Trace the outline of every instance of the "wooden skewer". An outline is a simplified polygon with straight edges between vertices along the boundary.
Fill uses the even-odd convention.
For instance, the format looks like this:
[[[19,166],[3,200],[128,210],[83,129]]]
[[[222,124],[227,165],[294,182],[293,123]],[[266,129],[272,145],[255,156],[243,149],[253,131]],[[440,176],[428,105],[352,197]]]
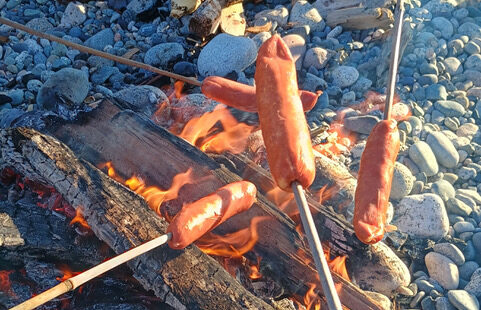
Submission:
[[[311,212],[307,203],[304,191],[301,185],[297,181],[292,183],[292,188],[299,211],[303,227],[307,237],[308,241],[320,280],[323,292],[326,298],[329,310],[342,310],[342,306],[339,297],[335,288],[331,273],[323,251],[321,242],[317,232]]]
[[[397,0],[397,18],[395,21],[391,54],[390,59],[390,65],[388,79],[386,94],[386,100],[384,112],[384,120],[390,119],[395,89],[395,85],[397,73],[398,65],[400,50],[400,45],[404,15],[404,0]]]
[[[156,68],[156,67],[122,57],[114,55],[78,44],[46,33],[40,32],[23,25],[2,17],[0,17],[0,24],[4,24],[14,28],[28,33],[32,35],[62,44],[85,53],[91,54],[130,66],[139,68],[165,76],[197,86],[201,86],[203,84],[199,80]]]
[[[10,309],[11,310],[30,310],[35,308],[63,294],[73,290],[85,283],[96,277],[138,256],[164,244],[170,240],[172,236],[172,233],[167,233],[136,247],[129,250],[77,275],[69,279],[68,279],[54,287]]]

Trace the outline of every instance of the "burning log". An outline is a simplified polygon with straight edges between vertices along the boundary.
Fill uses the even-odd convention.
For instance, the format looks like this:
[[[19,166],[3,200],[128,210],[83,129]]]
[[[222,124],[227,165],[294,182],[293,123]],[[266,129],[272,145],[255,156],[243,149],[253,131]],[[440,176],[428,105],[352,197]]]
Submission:
[[[48,184],[54,184],[59,192],[74,206],[83,206],[84,212],[94,233],[107,243],[118,253],[156,237],[165,231],[167,224],[151,210],[139,196],[128,190],[87,162],[78,160],[71,150],[57,140],[29,129],[13,129],[0,132],[0,142],[2,146],[2,156],[4,161],[14,165],[22,173],[34,179],[43,181]],[[135,272],[136,277],[145,288],[152,290],[167,303],[178,309],[194,308],[209,309],[271,309],[273,308],[247,291],[211,258],[201,252],[195,247],[190,247],[182,252],[164,248],[150,252],[132,261],[129,265]]]
[[[141,175],[146,184],[154,184],[162,188],[168,188],[173,177],[179,173],[191,168],[196,176],[202,179],[202,184],[191,184],[183,186],[179,194],[181,198],[167,203],[167,209],[174,212],[181,207],[183,202],[193,201],[232,181],[238,180],[240,175],[254,183],[263,194],[273,187],[273,182],[267,172],[239,156],[233,160],[224,160],[233,170],[229,171],[189,144],[157,126],[144,117],[130,111],[122,111],[110,102],[104,101],[99,108],[74,124],[66,124],[59,122],[50,126],[50,133],[71,147],[77,157],[97,165],[111,160],[121,176]],[[270,275],[278,280],[287,292],[303,296],[309,288],[309,283],[317,283],[312,265],[305,267],[306,246],[295,229],[295,224],[282,212],[261,195],[258,204],[254,205],[249,212],[225,223],[216,230],[220,233],[230,233],[250,227],[252,218],[270,218],[256,223],[259,239],[254,248],[254,252],[262,258],[262,263]],[[326,209],[313,199],[309,199],[310,205],[319,211],[315,217],[321,234],[321,239],[335,255],[348,255],[348,267],[361,268],[369,261],[377,262],[386,260],[384,251],[373,251],[358,241],[349,225],[333,212]],[[361,291],[335,274],[335,281],[342,286],[341,299],[345,305],[353,309],[377,309],[377,306],[367,299]],[[407,285],[405,277],[398,277],[392,266],[385,264],[378,266],[378,272],[391,275],[396,286]]]

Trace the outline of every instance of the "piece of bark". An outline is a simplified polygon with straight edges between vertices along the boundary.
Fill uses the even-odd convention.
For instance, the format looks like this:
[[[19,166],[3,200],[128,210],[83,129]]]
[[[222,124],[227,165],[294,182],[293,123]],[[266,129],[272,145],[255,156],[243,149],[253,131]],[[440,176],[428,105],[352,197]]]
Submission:
[[[54,138],[29,129],[20,128],[0,131],[1,154],[4,161],[15,166],[20,173],[33,179],[54,185],[58,192],[73,206],[82,206],[85,217],[95,234],[119,254],[146,241],[151,240],[165,232],[168,224],[148,208],[144,200],[115,181],[87,162],[78,160],[71,150]],[[269,305],[247,291],[224,270],[214,259],[206,255],[193,245],[182,251],[176,251],[164,246],[142,255],[127,264],[135,271],[135,276],[146,289],[150,289],[167,303],[177,309],[273,309]]]
[[[189,30],[194,34],[202,38],[204,38],[216,32],[220,24],[221,20],[221,15],[222,9],[226,8],[230,6],[238,3],[242,3],[242,0],[205,0],[192,15],[189,24]]]
[[[202,1],[200,0],[172,0],[171,3],[171,10],[170,15],[171,17],[180,18],[185,15],[189,14],[193,12],[200,6]]]
[[[127,111],[121,111],[110,102],[104,101],[99,108],[75,124],[62,124],[55,129],[51,126],[51,133],[72,148],[77,156],[95,164],[111,161],[119,174],[125,177],[129,177],[134,174],[139,175],[149,185],[155,185],[161,188],[169,188],[172,177],[193,167],[195,175],[202,179],[202,183],[187,185],[182,188],[178,200],[166,203],[171,209],[180,208],[182,203],[198,199],[225,184],[239,179],[237,174],[254,182],[260,191],[264,184],[272,183],[269,175],[258,171],[253,163],[244,163],[251,168],[243,173],[233,174],[213,161],[201,151],[163,129],[155,125],[143,116]],[[259,239],[254,249],[255,253],[262,257],[262,263],[269,267],[270,276],[278,279],[287,292],[303,296],[309,287],[308,283],[316,283],[316,273],[312,264],[307,267],[301,257],[310,255],[306,245],[295,230],[295,223],[269,202],[263,198],[247,212],[236,217],[236,220],[228,221],[216,230],[221,233],[228,233],[249,227],[252,218],[256,216],[268,216],[273,219],[258,224]],[[364,259],[379,260],[370,253],[369,247],[361,243],[355,236],[351,226],[338,217],[335,213],[328,210],[311,200],[312,207],[320,210],[317,216],[318,227],[323,227],[320,232],[321,238],[335,255],[349,255],[348,264],[362,267]],[[346,282],[342,297],[345,305],[353,308],[378,309],[366,299],[362,292]],[[336,281],[342,281],[335,275]],[[391,272],[388,267],[384,272]]]
[[[220,25],[222,32],[235,36],[244,36],[246,29],[246,21],[244,16],[243,3],[237,3],[225,8],[221,9],[221,18]]]
[[[347,8],[335,10],[327,14],[326,22],[331,28],[340,25],[346,29],[351,29],[360,30],[374,28],[387,28],[395,21],[392,13],[389,9],[383,8],[367,8],[357,7],[355,8]]]

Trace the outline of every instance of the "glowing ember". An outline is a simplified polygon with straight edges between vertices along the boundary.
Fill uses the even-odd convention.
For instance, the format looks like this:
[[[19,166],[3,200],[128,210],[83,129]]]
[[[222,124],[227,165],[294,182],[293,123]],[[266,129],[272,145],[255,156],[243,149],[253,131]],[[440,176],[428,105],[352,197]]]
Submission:
[[[256,280],[261,278],[262,276],[263,275],[259,272],[260,266],[261,257],[257,257],[257,264],[248,266],[250,267],[249,279],[250,278],[252,280]]]
[[[318,287],[314,284],[309,284],[310,288],[309,289],[304,297],[304,304],[306,308],[306,310],[320,310],[320,299],[319,295],[314,290]]]
[[[314,148],[317,151],[326,156],[332,157],[335,155],[339,155],[348,152],[354,144],[355,140],[354,136],[346,131],[341,123],[337,123],[333,123],[328,131],[328,136],[325,142],[315,145]],[[342,122],[343,117],[341,117],[341,122]]]
[[[236,154],[240,153],[245,150],[247,143],[247,138],[253,130],[253,127],[237,121],[228,110],[226,107],[220,107],[211,112],[208,112],[199,117],[192,118],[184,127],[179,136],[191,144],[199,147],[202,151],[209,152],[220,153],[226,151]],[[215,126],[219,121],[222,125],[223,131],[219,132]]]
[[[12,290],[10,279],[10,274],[11,274],[15,271],[11,270],[0,270],[0,291],[5,293],[10,296],[14,297],[15,295],[13,291]]]
[[[184,86],[184,82],[182,81],[176,81],[174,84],[174,92],[175,98],[179,99],[180,98],[182,97],[182,90]]]
[[[57,265],[57,267],[63,274],[63,276],[61,277],[56,277],[56,280],[63,282],[64,281],[81,273],[82,272],[75,272],[70,269],[70,267],[64,264],[61,264]]]
[[[178,198],[178,193],[181,187],[187,184],[190,184],[194,182],[191,167],[184,173],[179,174],[174,177],[170,188],[166,190],[163,190],[155,186],[147,186],[143,180],[139,177],[133,176],[127,180],[125,180],[116,174],[115,170],[111,162],[100,165],[100,168],[108,167],[108,175],[120,183],[127,185],[132,190],[144,198],[152,210],[153,210],[158,214],[162,216],[166,216],[166,214],[161,214],[160,206],[164,202]]]
[[[70,225],[74,225],[76,223],[82,228],[90,230],[90,227],[87,222],[83,216],[81,207],[77,207],[75,217],[71,220]]]
[[[242,229],[236,232],[224,235],[223,236],[212,233],[206,234],[195,243],[204,253],[212,255],[233,258],[238,258],[249,251],[253,248],[258,239],[257,225],[269,217],[254,217],[249,228]]]

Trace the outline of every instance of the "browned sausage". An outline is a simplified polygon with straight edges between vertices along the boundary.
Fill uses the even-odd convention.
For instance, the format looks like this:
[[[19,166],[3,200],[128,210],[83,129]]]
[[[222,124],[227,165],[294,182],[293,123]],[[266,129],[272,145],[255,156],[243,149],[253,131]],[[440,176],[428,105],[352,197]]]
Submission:
[[[213,193],[183,207],[168,226],[167,232],[172,233],[172,237],[169,242],[169,246],[174,249],[183,249],[196,240],[225,221],[229,218],[250,208],[256,199],[256,189],[255,185],[247,181],[238,181],[224,186]]]
[[[221,77],[217,76],[211,76],[204,79],[201,88],[203,94],[207,97],[234,108],[248,112],[257,112],[256,95],[256,87],[244,84]],[[308,111],[312,109],[317,102],[318,98],[322,93],[321,91],[314,93],[308,91],[300,90],[299,93],[302,103],[304,111]]]
[[[384,120],[376,124],[372,130],[367,140],[366,145],[361,158],[357,186],[355,194],[355,204],[353,224],[357,237],[363,242],[367,244],[376,243],[382,239],[386,230],[386,216],[394,168],[394,164],[400,148],[400,136],[397,127],[396,120]]]
[[[255,79],[257,87],[256,94],[256,99],[260,124],[266,149],[269,166],[272,174],[278,186],[283,190],[291,191],[291,183],[297,181],[305,188],[309,187],[313,182],[315,174],[315,165],[310,136],[298,91],[295,65],[290,51],[280,36],[274,35],[261,46],[257,57]]]

